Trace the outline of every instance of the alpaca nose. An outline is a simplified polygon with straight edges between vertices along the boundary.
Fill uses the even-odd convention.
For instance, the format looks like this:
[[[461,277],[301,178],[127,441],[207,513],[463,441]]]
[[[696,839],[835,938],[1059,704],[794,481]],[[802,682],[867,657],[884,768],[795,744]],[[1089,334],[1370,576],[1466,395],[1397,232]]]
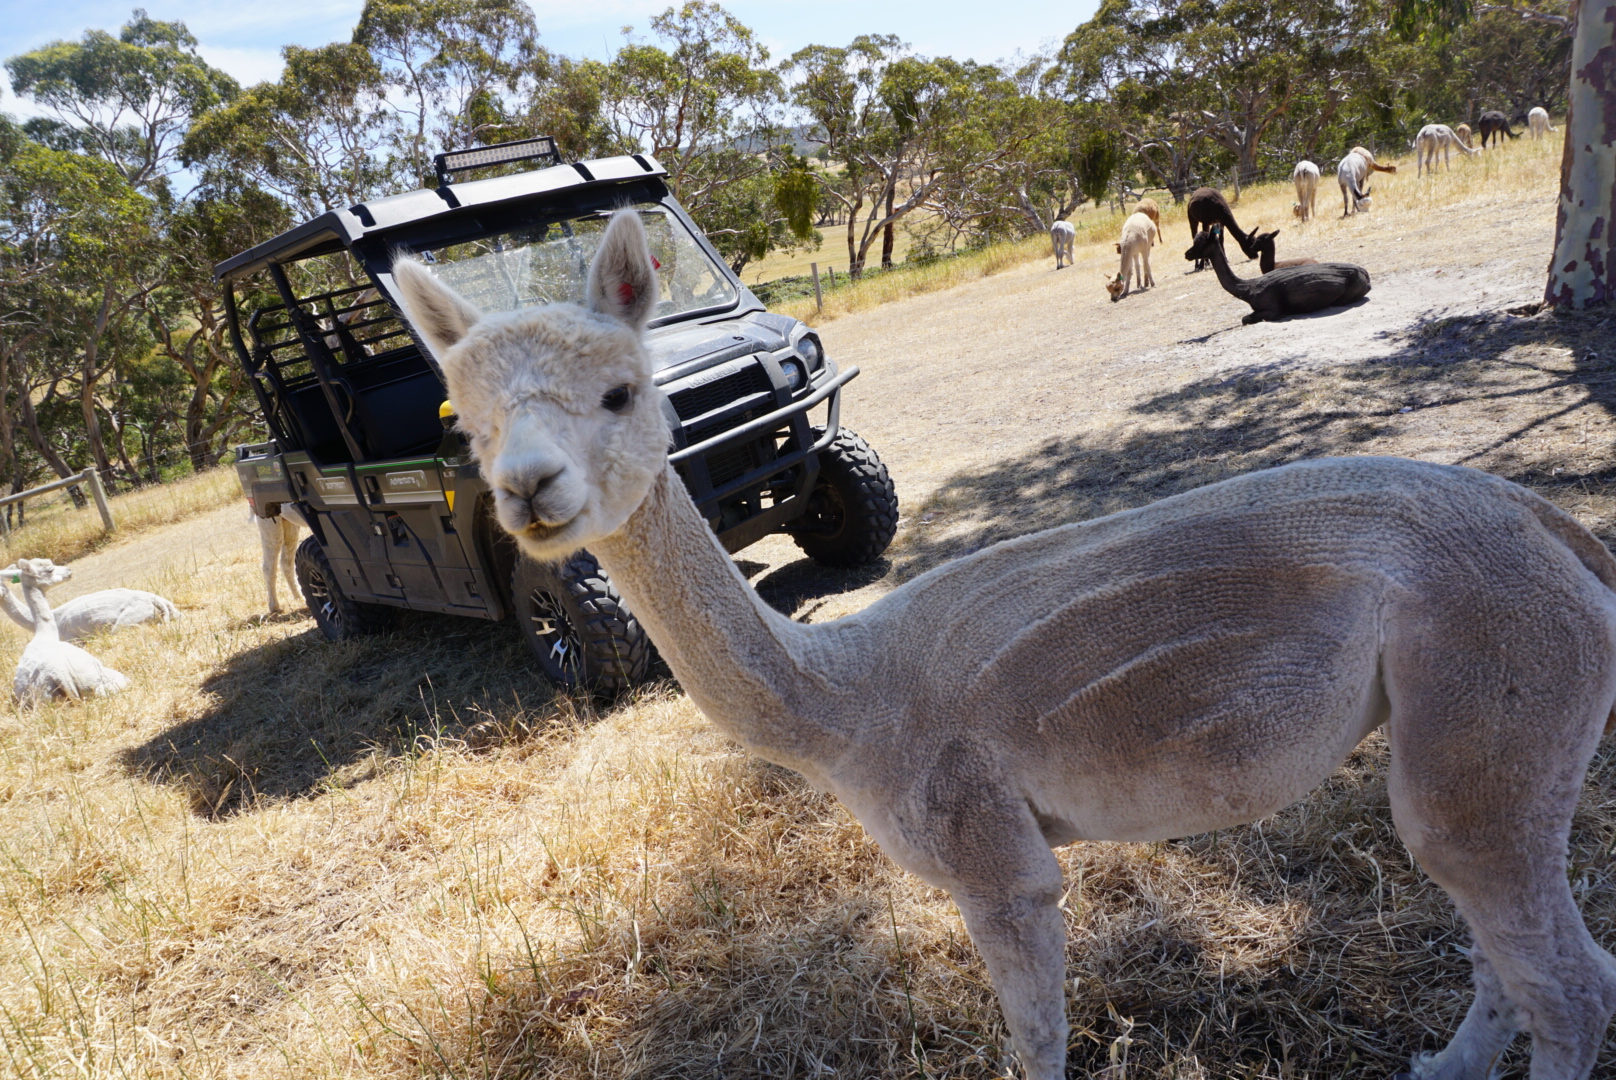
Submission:
[[[544,497],[564,471],[564,464],[547,464],[508,481],[502,485],[513,498],[527,505],[534,517],[541,520],[545,517],[543,506]]]

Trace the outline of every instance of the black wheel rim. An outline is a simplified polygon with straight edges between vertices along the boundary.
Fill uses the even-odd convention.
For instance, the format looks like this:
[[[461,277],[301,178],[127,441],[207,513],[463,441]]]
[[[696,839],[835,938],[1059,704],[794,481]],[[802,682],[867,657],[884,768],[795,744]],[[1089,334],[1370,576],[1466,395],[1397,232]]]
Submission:
[[[307,603],[311,611],[317,614],[322,621],[334,626],[340,626],[342,621],[340,610],[332,591],[323,574],[315,570],[309,574]]]
[[[816,485],[810,497],[808,515],[813,524],[812,535],[823,538],[833,538],[841,534],[847,519],[846,507],[839,490],[832,484],[822,482]]]
[[[577,631],[558,598],[544,588],[533,588],[528,597],[528,630],[540,647],[535,650],[542,665],[548,674],[569,686],[577,684],[582,660],[582,643]]]

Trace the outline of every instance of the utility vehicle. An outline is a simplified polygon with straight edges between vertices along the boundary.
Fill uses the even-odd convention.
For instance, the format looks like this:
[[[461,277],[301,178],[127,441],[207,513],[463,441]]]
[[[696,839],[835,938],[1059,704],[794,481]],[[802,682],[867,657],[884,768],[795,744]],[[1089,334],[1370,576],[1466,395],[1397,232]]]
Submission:
[[[333,210],[215,266],[232,342],[252,386],[271,440],[238,450],[237,471],[255,513],[268,518],[291,506],[311,530],[295,555],[300,586],[319,628],[333,641],[375,629],[391,609],[413,609],[494,620],[514,617],[546,676],[560,685],[616,693],[643,675],[653,653],[642,629],[587,551],[556,567],[524,558],[493,519],[491,494],[454,421],[438,365],[393,304],[391,266],[400,256],[414,255],[484,311],[582,299],[590,260],[612,210],[631,205],[643,216],[662,288],[647,337],[673,438],[669,458],[723,544],[732,553],[774,532],[788,532],[808,556],[829,566],[855,566],[879,559],[895,533],[898,503],[887,471],[872,448],[838,423],[840,391],[859,371],[827,359],[815,331],[795,319],[769,312],[728,267],[669,191],[662,166],[642,153],[567,164],[548,137],[438,154],[436,186]],[[471,169],[501,172],[470,180],[455,178]]]

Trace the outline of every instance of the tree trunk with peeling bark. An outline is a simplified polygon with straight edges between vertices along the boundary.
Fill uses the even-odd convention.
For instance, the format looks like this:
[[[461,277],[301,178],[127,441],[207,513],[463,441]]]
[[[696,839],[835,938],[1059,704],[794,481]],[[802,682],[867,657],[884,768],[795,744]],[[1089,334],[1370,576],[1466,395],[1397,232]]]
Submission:
[[[1572,16],[1575,22],[1555,250],[1550,263],[1545,301],[1553,306],[1575,309],[1616,301],[1616,0],[1572,0]]]

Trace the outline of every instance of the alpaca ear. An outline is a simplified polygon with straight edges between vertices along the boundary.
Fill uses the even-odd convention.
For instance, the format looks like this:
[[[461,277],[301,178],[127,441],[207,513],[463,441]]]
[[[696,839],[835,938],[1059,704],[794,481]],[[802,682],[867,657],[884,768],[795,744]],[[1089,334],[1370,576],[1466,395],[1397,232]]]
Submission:
[[[590,268],[586,302],[590,309],[618,320],[637,332],[643,329],[657,300],[658,284],[643,224],[637,211],[623,208],[612,215]]]
[[[393,263],[392,272],[399,303],[407,320],[439,359],[466,335],[481,316],[479,310],[436,278],[426,266],[414,259],[401,257]]]

